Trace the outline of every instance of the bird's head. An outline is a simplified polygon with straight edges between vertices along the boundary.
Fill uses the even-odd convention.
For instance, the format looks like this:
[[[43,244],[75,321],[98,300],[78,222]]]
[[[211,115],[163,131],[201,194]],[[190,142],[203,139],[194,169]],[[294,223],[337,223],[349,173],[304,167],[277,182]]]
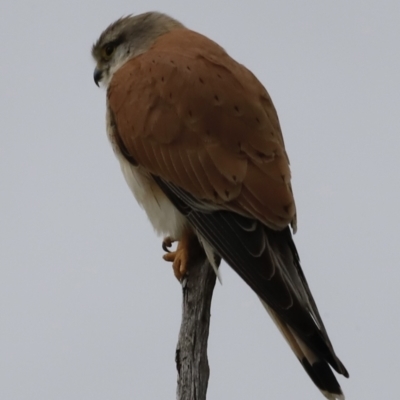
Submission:
[[[174,29],[185,27],[181,23],[164,14],[156,12],[149,12],[140,15],[123,17],[111,24],[100,36],[92,48],[92,55],[96,63],[96,67],[94,73],[94,80],[98,87],[100,83],[107,87],[113,75],[127,60],[147,51],[158,37]]]

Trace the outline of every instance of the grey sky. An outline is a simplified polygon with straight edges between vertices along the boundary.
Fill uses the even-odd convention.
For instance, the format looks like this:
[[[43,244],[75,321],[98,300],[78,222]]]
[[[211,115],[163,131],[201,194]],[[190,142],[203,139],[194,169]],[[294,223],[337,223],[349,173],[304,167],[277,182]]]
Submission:
[[[162,261],[161,244],[127,187],[105,135],[105,93],[94,85],[90,47],[104,28],[119,16],[151,10],[163,11],[221,44],[232,56],[252,70],[266,86],[278,110],[292,167],[293,182],[299,217],[299,231],[295,238],[302,264],[337,352],[351,374],[350,380],[339,379],[347,399],[398,400],[398,375],[400,370],[399,257],[400,75],[400,4],[399,0],[279,1],[180,0],[95,1],[1,1],[0,6],[0,129],[0,400],[43,400],[174,399],[176,382],[174,354],[180,320],[181,291],[169,264]],[[252,292],[226,265],[222,268],[224,284],[215,290],[209,349],[211,373],[208,399],[322,399]]]

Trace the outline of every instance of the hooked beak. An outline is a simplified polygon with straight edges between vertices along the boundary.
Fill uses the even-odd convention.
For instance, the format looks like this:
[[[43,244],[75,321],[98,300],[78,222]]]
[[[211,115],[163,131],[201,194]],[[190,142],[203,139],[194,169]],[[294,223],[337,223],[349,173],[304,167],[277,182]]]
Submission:
[[[102,77],[102,71],[96,67],[94,71],[94,76],[93,74],[95,84],[99,87],[99,82],[101,81]]]

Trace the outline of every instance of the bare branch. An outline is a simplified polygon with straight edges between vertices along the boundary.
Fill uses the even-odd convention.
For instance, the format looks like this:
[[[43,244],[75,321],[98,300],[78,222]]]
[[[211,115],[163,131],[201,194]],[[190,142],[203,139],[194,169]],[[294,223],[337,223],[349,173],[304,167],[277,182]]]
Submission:
[[[211,301],[216,279],[216,275],[208,261],[201,257],[196,260],[188,269],[190,274],[182,282],[183,298],[182,320],[176,352],[176,364],[178,372],[177,400],[205,400],[208,385],[209,373],[210,373],[207,354],[207,350],[209,330]]]

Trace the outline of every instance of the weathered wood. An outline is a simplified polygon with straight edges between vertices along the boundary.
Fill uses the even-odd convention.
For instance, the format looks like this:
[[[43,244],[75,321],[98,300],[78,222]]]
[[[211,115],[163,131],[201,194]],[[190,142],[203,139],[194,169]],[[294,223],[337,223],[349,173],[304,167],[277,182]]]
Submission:
[[[205,400],[208,385],[209,373],[210,373],[207,354],[208,337],[209,333],[211,302],[216,279],[216,276],[210,264],[203,257],[197,259],[188,267],[189,273],[184,279],[182,283],[183,298],[182,313],[182,320],[176,352],[176,364],[178,373],[177,400]]]

